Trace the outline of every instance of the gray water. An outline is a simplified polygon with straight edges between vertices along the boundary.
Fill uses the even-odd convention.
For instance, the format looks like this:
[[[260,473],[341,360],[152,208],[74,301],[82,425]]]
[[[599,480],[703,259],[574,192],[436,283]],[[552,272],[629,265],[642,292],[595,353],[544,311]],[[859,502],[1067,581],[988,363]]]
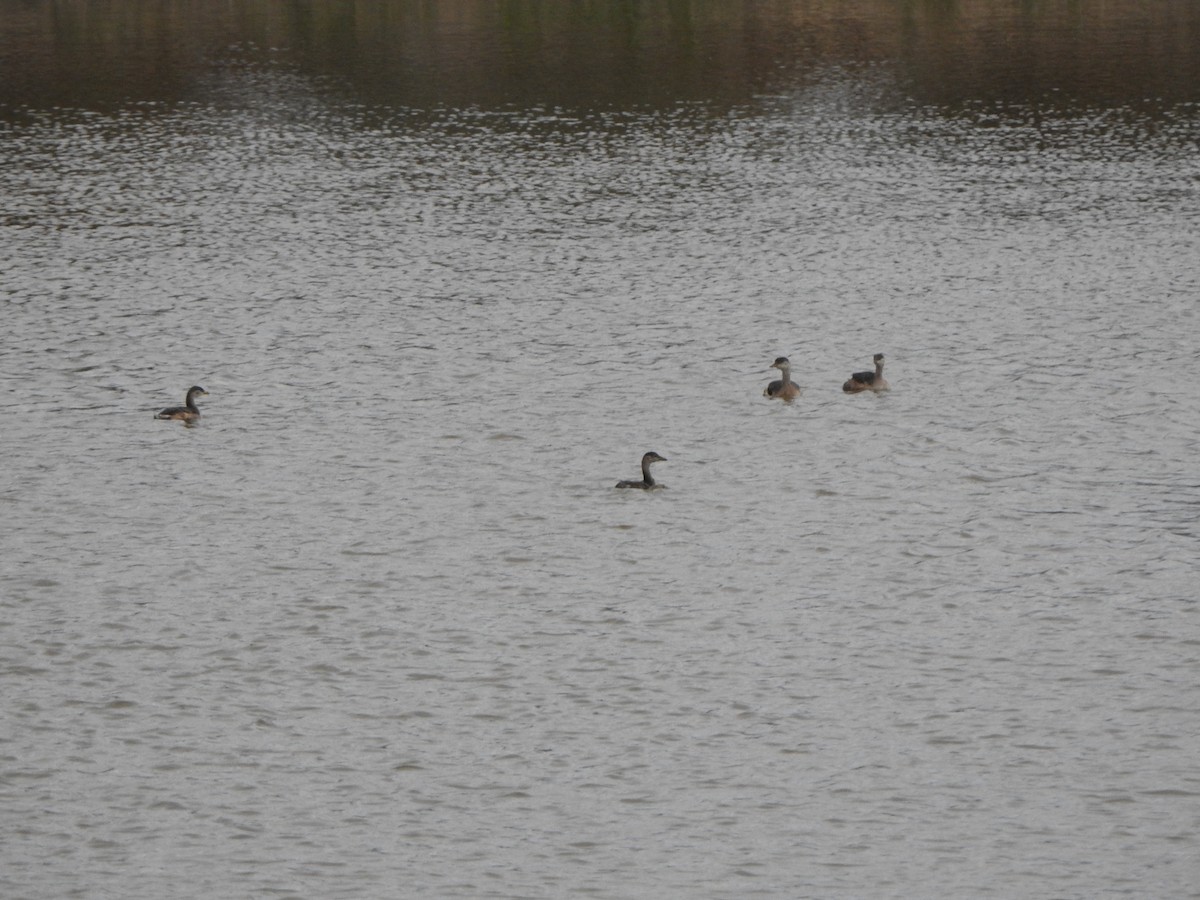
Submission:
[[[1200,840],[1197,399],[1190,376],[1200,325],[1200,120],[1192,103],[1150,113],[1070,104],[1051,113],[986,101],[947,110],[905,100],[886,71],[826,65],[742,103],[608,109],[379,105],[287,65],[213,64],[189,100],[128,102],[111,109],[20,106],[0,127],[0,302],[0,679],[0,894],[7,898],[420,897],[473,898],[1200,897]],[[890,393],[845,396],[840,383],[885,351]],[[153,419],[195,382],[209,389],[196,428]],[[782,353],[805,392],[791,405],[761,397]],[[663,492],[614,491],[652,448]]]

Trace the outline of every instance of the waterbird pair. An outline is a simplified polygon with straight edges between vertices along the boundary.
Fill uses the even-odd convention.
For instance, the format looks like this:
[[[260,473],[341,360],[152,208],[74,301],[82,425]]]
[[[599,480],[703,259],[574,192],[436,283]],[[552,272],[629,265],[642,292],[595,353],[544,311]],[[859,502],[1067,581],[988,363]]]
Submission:
[[[854,372],[843,385],[843,391],[847,393],[857,393],[865,391],[879,392],[889,390],[889,385],[883,376],[884,354],[878,353],[873,356],[875,371]],[[770,366],[781,371],[781,379],[770,382],[764,391],[764,396],[791,401],[801,394],[801,388],[791,379],[789,359],[785,357],[778,357]]]

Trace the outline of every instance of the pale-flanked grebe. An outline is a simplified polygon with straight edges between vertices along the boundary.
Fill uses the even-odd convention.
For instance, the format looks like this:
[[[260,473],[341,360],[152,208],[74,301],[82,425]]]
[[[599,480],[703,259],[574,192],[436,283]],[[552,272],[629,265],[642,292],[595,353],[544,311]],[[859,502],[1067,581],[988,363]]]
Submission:
[[[187,392],[184,407],[171,407],[162,410],[154,417],[158,419],[182,421],[187,424],[191,424],[199,420],[200,412],[195,403],[195,398],[199,396],[208,396],[208,392],[200,386],[193,386]]]
[[[662,488],[663,486],[656,483],[650,472],[650,464],[667,460],[653,450],[644,454],[642,458],[641,465],[643,480],[639,481],[626,480],[618,482],[614,487],[623,489],[627,488],[649,490]]]
[[[883,376],[884,354],[878,352],[873,358],[875,365],[875,372],[856,372],[844,383],[843,390],[848,393],[856,393],[866,391],[887,391],[890,387]]]
[[[772,363],[770,367],[779,369],[782,376],[780,380],[773,381],[765,388],[763,395],[770,398],[778,398],[789,401],[799,396],[801,390],[799,386],[791,380],[790,371],[790,361],[785,357],[779,357]]]

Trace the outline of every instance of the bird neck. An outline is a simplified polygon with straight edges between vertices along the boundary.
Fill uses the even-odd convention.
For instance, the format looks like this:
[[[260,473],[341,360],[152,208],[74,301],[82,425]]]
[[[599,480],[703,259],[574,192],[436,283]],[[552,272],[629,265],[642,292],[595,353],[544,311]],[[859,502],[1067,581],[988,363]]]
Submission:
[[[650,472],[650,468],[651,462],[647,460],[644,460],[641,467],[642,469],[644,483],[649,486],[653,486],[655,482]]]

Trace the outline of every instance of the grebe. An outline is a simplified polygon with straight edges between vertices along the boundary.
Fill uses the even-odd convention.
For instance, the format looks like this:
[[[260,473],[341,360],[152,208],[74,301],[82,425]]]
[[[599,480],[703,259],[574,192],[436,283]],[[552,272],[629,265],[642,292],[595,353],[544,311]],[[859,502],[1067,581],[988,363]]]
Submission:
[[[779,357],[772,363],[770,367],[779,369],[783,378],[773,381],[765,388],[763,395],[772,398],[780,398],[786,401],[790,401],[799,395],[801,391],[799,386],[791,380],[789,360],[785,357]]]
[[[667,460],[653,450],[644,454],[642,458],[641,465],[643,480],[639,481],[625,480],[618,482],[614,487],[619,488],[627,488],[649,490],[664,487],[655,482],[650,472],[650,464]]]
[[[844,383],[843,390],[848,393],[856,393],[869,390],[878,392],[889,390],[889,386],[883,376],[884,354],[878,352],[873,358],[875,365],[875,372],[856,372]]]
[[[199,396],[208,396],[208,392],[200,386],[193,386],[187,392],[184,406],[167,408],[160,411],[154,418],[168,420],[178,420],[190,425],[200,419],[200,412],[195,403],[195,398]]]

